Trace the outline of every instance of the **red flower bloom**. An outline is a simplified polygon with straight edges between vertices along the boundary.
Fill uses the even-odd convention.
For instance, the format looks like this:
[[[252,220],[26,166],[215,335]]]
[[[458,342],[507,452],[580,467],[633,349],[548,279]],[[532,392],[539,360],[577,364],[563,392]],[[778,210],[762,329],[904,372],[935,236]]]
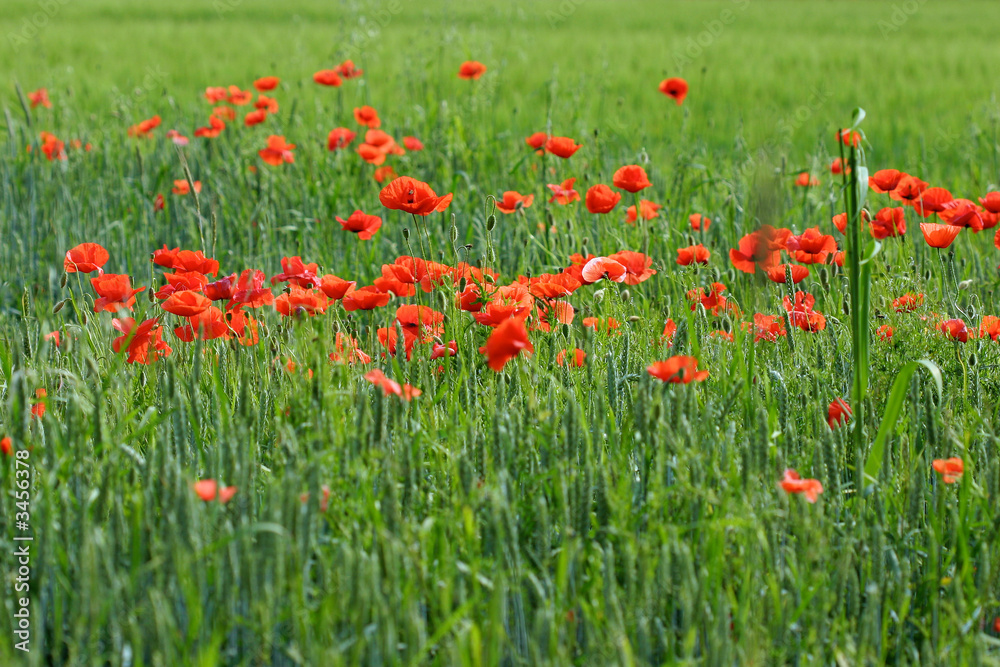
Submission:
[[[574,140],[568,137],[563,137],[553,136],[546,141],[545,148],[548,152],[557,156],[565,159],[570,157],[582,147],[582,144],[576,144]]]
[[[471,80],[477,80],[485,73],[487,69],[485,65],[477,61],[467,61],[462,63],[458,72],[458,77],[462,79]]]
[[[936,187],[931,187],[923,190],[920,194],[911,204],[918,214],[925,218],[934,213],[942,211],[945,204],[953,199],[952,194],[944,188]]]
[[[805,230],[801,235],[788,237],[786,244],[787,250],[793,254],[795,260],[804,264],[824,263],[829,255],[837,250],[836,242],[832,235],[823,235],[816,226]]]
[[[529,339],[524,323],[518,319],[511,318],[498,325],[489,337],[485,346],[478,349],[480,353],[486,355],[489,367],[496,372],[502,371],[506,364],[523,351],[533,352],[534,348]]]
[[[652,376],[665,382],[688,384],[693,381],[698,382],[704,381],[709,376],[709,371],[697,369],[698,362],[695,357],[678,355],[663,361],[657,361],[647,367],[647,372]]]
[[[562,366],[567,365],[567,355],[572,355],[568,363],[568,366],[583,367],[585,362],[586,354],[584,351],[578,348],[574,348],[573,350],[563,349],[558,352],[556,358],[557,365]]]
[[[663,207],[660,205],[645,199],[640,199],[640,211],[644,220],[651,220],[658,217],[658,211]],[[632,204],[627,210],[626,223],[634,225],[637,219],[636,206]]]
[[[807,332],[817,332],[826,328],[826,318],[820,313],[813,310],[815,299],[813,295],[799,291],[794,295],[794,303],[788,295],[783,298],[783,304],[791,324]]]
[[[364,287],[348,291],[343,297],[342,302],[344,309],[349,312],[356,310],[370,310],[380,307],[384,307],[388,302],[391,295],[386,292],[382,292],[375,287]]]
[[[779,264],[768,269],[767,274],[770,280],[779,284],[787,282],[786,267],[789,267],[791,271],[791,276],[793,284],[797,284],[809,276],[809,269],[803,266],[787,264]]]
[[[380,228],[382,224],[382,219],[378,216],[366,214],[360,210],[355,210],[346,221],[338,216],[336,218],[341,225],[343,230],[357,233],[359,240],[369,240]]]
[[[249,90],[245,91],[234,85],[230,85],[228,88],[228,92],[227,101],[236,106],[242,106],[250,103],[254,94]]]
[[[264,122],[266,120],[268,112],[264,109],[257,109],[257,110],[247,113],[244,120],[246,126],[250,127]]]
[[[335,68],[335,71],[345,79],[350,79],[357,78],[363,75],[363,70],[356,68],[352,60],[346,60]]]
[[[418,138],[410,136],[403,136],[403,143],[406,149],[412,151],[420,151],[424,149],[424,145]]]
[[[851,409],[844,399],[840,398],[836,398],[828,407],[827,423],[832,430],[839,425],[850,420],[852,413]]]
[[[887,342],[891,341],[894,334],[894,330],[891,326],[887,325],[883,325],[878,328],[877,333],[878,337],[882,340]]]
[[[976,233],[983,230],[986,226],[985,216],[991,215],[969,199],[954,199],[943,204],[941,210],[937,212],[940,219],[946,223],[954,226],[971,228]]]
[[[325,294],[321,292],[303,288],[293,284],[289,286],[289,292],[280,295],[274,299],[274,308],[282,315],[287,317],[304,315],[313,316],[317,313],[324,313],[329,306],[329,302]]]
[[[11,437],[7,436],[0,440],[0,451],[5,455],[9,457],[13,454],[13,446]]]
[[[112,274],[103,274],[91,279],[91,283],[99,298],[95,301],[94,312],[115,312],[120,309],[130,309],[135,302],[135,294],[145,290],[145,286],[133,290],[131,286],[130,277],[126,275]]]
[[[205,90],[204,95],[207,101],[211,104],[215,104],[226,99],[228,97],[228,93],[225,87],[207,87]]]
[[[151,136],[152,131],[162,123],[159,114],[149,119],[144,120],[137,124],[130,127],[127,132],[128,136],[141,137],[147,137]]]
[[[181,250],[177,248],[171,250],[165,246],[161,249],[154,251],[152,261],[156,264],[163,267],[183,271],[195,272],[207,275],[217,275],[219,268],[218,261],[207,257],[200,251]]]
[[[689,216],[689,221],[691,226],[694,231],[701,231],[703,226],[706,232],[708,230],[712,220],[698,213],[694,213]]]
[[[888,193],[896,188],[900,180],[905,174],[895,169],[884,169],[876,172],[869,177],[869,186],[875,193]]]
[[[846,146],[851,146],[858,147],[861,140],[861,136],[860,132],[847,129],[843,129],[837,132],[837,139],[842,142]]]
[[[638,165],[627,165],[618,169],[613,176],[613,184],[614,186],[632,193],[636,193],[643,189],[652,185],[648,178],[644,169]]]
[[[924,293],[917,294],[913,293],[905,293],[904,295],[893,300],[892,305],[896,312],[901,313],[914,311],[918,306],[923,305],[924,299]]]
[[[901,176],[894,189],[889,192],[890,198],[896,201],[900,201],[906,204],[912,204],[918,200],[923,192],[928,187],[928,183],[910,175],[905,174]]]
[[[381,202],[386,208],[403,211],[417,215],[427,215],[435,211],[440,212],[446,210],[453,197],[451,193],[439,197],[428,184],[409,177],[402,176],[394,180],[381,191],[379,198]]]
[[[750,330],[752,325],[754,335],[754,343],[763,340],[770,342],[776,342],[778,337],[787,335],[783,320],[779,317],[756,313],[753,319],[753,323],[743,322],[742,326],[744,330]]]
[[[832,163],[830,167],[831,173],[835,175],[839,175],[845,172],[845,164],[839,156]],[[848,165],[846,168],[846,173],[849,174],[851,173],[851,169]]]
[[[220,503],[225,504],[234,496],[237,491],[237,487],[233,486],[225,487],[220,489],[218,483],[213,479],[204,479],[193,483],[191,487],[201,500],[208,502],[218,499]]]
[[[356,122],[371,129],[374,129],[379,127],[381,123],[377,112],[373,107],[365,105],[359,108],[354,108],[354,117]]]
[[[990,192],[984,197],[979,199],[981,205],[989,212],[995,214],[1000,213],[1000,192]]]
[[[624,282],[629,285],[636,285],[642,283],[658,272],[650,268],[653,260],[642,253],[626,250],[610,255],[607,259],[615,261],[622,265],[626,270]]]
[[[964,472],[964,464],[963,459],[956,457],[945,459],[935,459],[932,463],[934,470],[942,475],[942,481],[946,484],[952,484],[958,481]]]
[[[815,503],[819,495],[823,492],[823,488],[820,482],[815,479],[802,479],[796,471],[792,469],[785,469],[783,480],[779,483],[782,489],[789,493],[800,494],[804,494],[809,503]]]
[[[560,205],[567,205],[572,202],[580,200],[580,194],[573,188],[576,178],[568,178],[560,184],[547,184],[547,186],[554,194],[548,203],[556,203]]]
[[[40,105],[46,108],[51,108],[51,103],[48,94],[47,89],[43,87],[27,94],[32,108],[34,108]]]
[[[253,85],[256,90],[260,92],[266,92],[275,89],[281,80],[278,77],[272,76],[267,76],[255,80]]]
[[[622,282],[626,280],[627,270],[619,261],[605,257],[595,257],[589,261],[583,267],[581,276],[583,284],[591,284],[605,277],[614,282]]]
[[[515,191],[507,191],[503,193],[502,199],[496,201],[496,205],[497,209],[506,214],[511,214],[517,211],[530,206],[533,202],[534,194],[522,195]]]
[[[161,305],[164,311],[183,317],[192,317],[198,315],[208,309],[211,305],[211,300],[204,295],[198,292],[190,290],[176,292],[167,298]]]
[[[328,135],[327,144],[328,150],[333,151],[347,147],[356,137],[356,133],[347,128],[339,127],[330,131]]]
[[[905,212],[903,208],[891,208],[887,207],[879,210],[874,219],[870,224],[870,231],[872,236],[877,239],[884,239],[888,237],[899,236],[905,236],[906,232]]]
[[[665,95],[675,100],[677,105],[681,105],[687,95],[689,87],[687,82],[682,78],[673,77],[663,80],[659,85],[659,91]]]
[[[677,264],[684,266],[690,265],[694,263],[701,264],[708,264],[711,253],[701,244],[697,244],[689,247],[681,248],[677,250],[678,255],[676,260]]]
[[[209,127],[205,127],[197,128],[195,132],[195,137],[215,138],[225,129],[225,123],[214,115],[209,118]]]
[[[134,319],[130,318],[112,319],[112,326],[123,334],[112,342],[112,347],[116,353],[121,352],[124,346],[127,353],[127,363],[149,364],[161,357],[169,356],[172,350],[162,339],[162,327],[158,326],[159,317],[146,320],[137,326]]]
[[[30,410],[33,417],[42,418],[46,411],[46,404],[47,390],[44,388],[38,388],[35,392],[36,399],[33,403]]]
[[[387,180],[392,180],[399,177],[392,166],[383,166],[376,169],[373,175],[374,179],[377,182],[381,184]]]
[[[984,316],[981,321],[979,332],[980,339],[988,337],[995,342],[1000,338],[1000,318],[993,316]]]
[[[610,334],[610,332],[619,329],[621,325],[618,321],[611,317],[606,320],[602,318],[592,317],[587,317],[583,319],[582,323],[585,328],[592,328],[596,331]]]
[[[261,158],[268,164],[274,166],[278,166],[284,163],[294,163],[294,156],[292,152],[296,145],[287,143],[284,137],[279,135],[272,135],[268,137],[267,147],[258,151]]]
[[[920,227],[926,242],[932,247],[939,248],[947,248],[964,228],[946,224],[928,223],[921,223]]]
[[[544,132],[536,132],[525,139],[525,143],[540,155],[544,153],[543,147],[548,139],[548,135]]]
[[[189,194],[191,189],[188,180],[174,180],[173,184],[172,193],[176,195],[185,195]],[[200,181],[194,181],[194,191],[197,193],[201,193],[202,185]]]
[[[67,251],[64,261],[64,272],[69,273],[79,272],[86,273],[96,271],[103,273],[103,267],[109,259],[109,252],[97,243],[82,243]]]
[[[818,186],[820,182],[819,182],[818,178],[810,177],[809,172],[801,172],[796,178],[795,185],[801,187],[805,187]]]
[[[585,204],[587,208],[591,213],[600,214],[605,214],[611,211],[618,203],[621,199],[621,194],[614,191],[604,184],[599,184],[588,188],[585,198]]]
[[[333,69],[326,69],[315,72],[313,76],[314,82],[320,85],[332,87],[338,87],[342,84],[342,80],[338,72]]]
[[[941,322],[936,326],[939,330],[945,333],[953,339],[959,342],[966,343],[969,339],[970,333],[966,324],[962,319],[950,319]]]

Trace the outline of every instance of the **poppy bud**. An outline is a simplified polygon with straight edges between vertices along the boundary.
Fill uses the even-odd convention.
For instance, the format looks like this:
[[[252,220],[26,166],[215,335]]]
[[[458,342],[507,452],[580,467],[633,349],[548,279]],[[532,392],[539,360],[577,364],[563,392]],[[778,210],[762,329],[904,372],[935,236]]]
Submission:
[[[486,224],[486,228],[489,233],[495,228],[497,220],[495,214],[491,214],[487,219]]]
[[[467,286],[467,281],[465,277],[462,277],[459,282],[459,292],[464,292]]]
[[[977,357],[975,353],[970,353],[968,361],[969,367],[975,367],[978,361]]]
[[[407,228],[403,228],[402,231],[403,237],[405,241],[409,241],[409,229]]]
[[[926,281],[930,281],[932,275],[930,270],[929,269],[924,272],[924,280]]]
[[[69,300],[70,299],[65,299],[55,304],[52,310],[52,314],[56,314],[62,310],[62,309]]]
[[[963,291],[968,289],[972,285],[973,281],[971,278],[966,280],[962,281],[958,284],[958,289]]]
[[[637,316],[630,316],[628,319],[629,322],[634,323],[641,321],[641,317]]]
[[[473,245],[471,244],[466,244],[464,247],[465,250],[468,251],[472,249]]]
[[[626,289],[622,291],[620,296],[621,296],[622,301],[626,302],[630,302],[632,298],[631,295],[630,291]]]
[[[843,303],[843,311],[846,316],[850,316],[850,306],[849,302],[845,300]]]
[[[68,274],[64,273],[61,278],[60,281],[60,288],[65,288],[68,278]]]
[[[550,211],[546,213],[546,217],[548,225],[548,226],[552,226],[554,223],[554,218],[551,212],[552,211]]]
[[[820,268],[819,275],[821,283],[825,291],[829,291],[829,272],[825,266]]]
[[[584,237],[582,240],[582,246],[585,247],[589,244],[589,239],[588,237]]]
[[[603,299],[605,291],[604,289],[599,289],[601,290],[597,290],[593,293],[594,303],[600,303]]]
[[[150,303],[153,303],[155,300],[155,292],[152,290],[150,290],[146,292],[147,298]]]

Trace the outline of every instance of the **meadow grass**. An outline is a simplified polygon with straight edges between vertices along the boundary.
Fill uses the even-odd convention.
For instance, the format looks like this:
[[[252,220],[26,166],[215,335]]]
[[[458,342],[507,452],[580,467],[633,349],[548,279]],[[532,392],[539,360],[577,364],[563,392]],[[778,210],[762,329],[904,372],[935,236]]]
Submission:
[[[833,137],[862,105],[866,138],[855,169],[900,168],[972,200],[998,188],[996,3],[823,2],[335,3],[312,1],[6,3],[0,22],[0,56],[8,63],[0,157],[0,429],[31,462],[31,653],[18,652],[13,632],[0,631],[3,664],[224,665],[905,664],[1000,663],[1000,514],[999,347],[987,336],[957,344],[932,328],[944,314],[977,329],[984,315],[999,315],[994,232],[963,232],[948,250],[927,247],[911,208],[906,236],[886,239],[867,269],[818,265],[797,289],[813,293],[827,328],[759,342],[743,326],[757,313],[780,315],[788,287],[733,269],[727,252],[761,224],[838,235],[830,217],[854,207],[828,165],[842,152]],[[535,350],[494,373],[477,351],[490,332],[456,307],[451,284],[414,298],[446,315],[442,340],[455,340],[460,354],[431,361],[428,345],[385,358],[375,330],[392,326],[398,298],[382,309],[291,318],[260,312],[260,343],[180,342],[170,330],[181,323],[146,296],[164,283],[149,254],[163,245],[204,250],[227,274],[254,267],[274,276],[289,255],[366,286],[400,255],[494,268],[507,281],[568,267],[570,255],[646,249],[658,274],[634,287],[605,282],[574,292],[575,321],[530,334]],[[379,205],[380,186],[353,149],[328,152],[325,136],[362,104],[375,106],[392,136],[417,135],[427,147],[388,162],[455,199],[447,211],[418,220]],[[88,279],[62,270],[66,250],[88,240],[109,249],[108,273],[128,273],[139,287],[135,320],[162,315],[172,355],[142,367],[113,352],[111,313],[95,313]],[[278,112],[257,128],[233,122],[220,137],[177,149],[162,133],[172,127],[189,136],[208,119],[205,86],[250,83],[267,73],[281,77]],[[575,176],[581,194],[625,164],[644,164],[653,184],[640,195],[663,205],[658,217],[634,227],[623,222],[631,194],[607,217],[549,203],[548,185]],[[685,353],[711,372],[703,383],[664,384],[645,371],[652,362]],[[0,464],[0,536],[14,545],[17,468],[8,456]],[[546,129],[584,144],[568,161],[527,151],[523,138]],[[687,292],[723,282],[742,315],[689,308]],[[0,627],[16,627],[14,546],[0,549],[4,588]],[[318,87],[310,76],[351,56],[366,75],[335,89]],[[335,219],[357,208],[384,218],[371,242],[343,232]],[[411,402],[384,395],[361,377],[373,367],[424,392]],[[335,335],[349,332],[374,359],[368,366],[330,362]],[[823,482],[815,505],[778,487],[786,467]],[[297,144],[294,163],[270,168],[257,155],[271,133]],[[93,144],[53,162],[40,155],[40,131]],[[507,190],[535,194],[535,204],[510,217],[493,211],[491,200]],[[829,403],[865,396],[859,418],[833,429],[826,423]],[[238,489],[229,503],[202,502],[191,485],[209,477]],[[681,107],[656,91],[661,78],[684,75],[692,89]],[[677,267],[676,250],[696,242],[712,250],[708,266]],[[157,113],[164,118],[152,141],[126,137],[126,128]],[[46,86],[54,108],[21,109],[21,91]],[[962,457],[966,473],[947,485],[931,461]],[[204,187],[197,198],[169,193],[186,167]],[[454,72],[469,58],[489,66],[479,81],[459,81]],[[909,291],[927,294],[916,312],[898,313],[891,301]],[[578,347],[588,355],[582,369],[556,365],[556,353]],[[591,315],[622,323],[611,332],[581,326]],[[32,417],[38,387],[47,389],[45,416]],[[690,213],[709,215],[711,228],[692,231]],[[815,188],[792,184],[802,170],[821,179]],[[870,361],[859,369],[854,351],[867,341]],[[892,326],[892,341],[857,332]],[[894,203],[869,191],[871,211]],[[661,335],[668,317],[678,325],[671,341]],[[901,368],[914,373],[892,390]],[[705,31],[700,54],[688,48]]]

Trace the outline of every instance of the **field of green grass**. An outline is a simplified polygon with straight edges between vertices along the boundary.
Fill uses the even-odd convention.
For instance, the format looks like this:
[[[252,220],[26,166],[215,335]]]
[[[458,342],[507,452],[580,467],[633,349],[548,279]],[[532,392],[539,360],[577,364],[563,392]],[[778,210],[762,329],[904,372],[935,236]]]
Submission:
[[[1000,188],[1000,6],[993,2],[793,0],[429,2],[7,0],[0,19],[0,439],[0,665],[333,665],[1000,664],[1000,361],[999,246],[986,210],[945,249],[925,243],[919,210],[856,181],[883,169],[900,169],[975,205]],[[149,259],[163,247],[202,251],[220,266],[204,283],[258,268],[279,302],[292,287],[270,281],[293,256],[361,287],[405,274],[416,258],[462,269],[374,309],[349,310],[333,299],[323,313],[254,308],[257,341],[224,335],[185,343],[184,318],[165,310],[165,267]],[[498,371],[488,365],[493,329],[478,322],[456,293],[470,289],[499,305],[494,289],[547,274],[583,276],[570,255],[607,257],[622,251],[645,253],[656,273],[622,283],[603,277],[555,297],[535,293],[526,324],[530,345]],[[394,140],[417,136],[425,148],[387,156],[384,165],[454,197],[445,211],[419,217],[383,205],[383,183],[356,150],[366,134],[353,111],[371,104]],[[794,287],[742,270],[729,252],[766,224],[797,237],[814,226],[845,254],[839,267],[831,251]],[[205,88],[235,85],[245,91],[271,74],[278,111],[247,127],[241,105],[218,138],[195,137],[214,112]],[[128,275],[138,292],[127,310],[95,312],[94,273],[64,272],[67,250],[93,242],[108,250],[105,274]],[[158,321],[171,352],[138,364],[114,344],[123,317]],[[624,165],[642,165],[651,184],[604,214],[590,213],[583,199]],[[872,244],[860,215],[902,207],[907,232]],[[705,380],[665,383],[646,369],[678,355],[695,357]],[[535,131],[573,138],[582,147],[569,158],[534,153],[524,142]],[[350,59],[365,72],[337,87],[317,86],[312,75]],[[383,219],[372,240],[362,240],[337,223],[357,209]],[[811,293],[824,326],[806,326],[782,304]],[[259,154],[274,134],[294,144],[294,161],[268,165]],[[365,377],[375,370],[423,392],[411,400],[384,391]],[[409,303],[443,318],[425,331],[396,314]],[[626,224],[626,210],[641,198],[663,206],[652,219]],[[680,106],[657,89],[667,77],[683,77],[691,88]],[[677,250],[699,243],[712,254],[705,265],[679,266]],[[507,190],[535,197],[509,215],[493,207]],[[582,201],[559,205],[549,187],[571,178]],[[349,148],[327,150],[328,133],[339,126],[359,133]],[[817,498],[797,492],[788,469],[823,485]],[[838,129],[855,126],[865,135],[856,151],[835,139]],[[558,298],[576,313],[556,324],[541,316]],[[728,307],[690,296],[724,283]],[[129,128],[156,115],[163,120],[146,138],[130,136]],[[477,81],[455,76],[470,59],[488,67]],[[770,318],[785,334],[768,340],[754,318]],[[948,319],[966,324],[967,341],[939,328]],[[178,181],[201,183],[197,196],[172,193]],[[827,423],[839,400],[853,410],[841,423]],[[580,368],[557,361],[576,348],[586,355]],[[32,105],[28,94],[45,87],[52,106]],[[347,359],[348,335],[371,360]],[[851,176],[830,173],[837,157],[851,161]],[[961,475],[938,472],[947,459],[961,459]],[[911,310],[896,302],[907,293],[923,295]],[[691,214],[707,215],[712,225],[693,230]],[[191,139],[183,148],[166,137],[169,129]],[[831,220],[847,211],[845,233]],[[781,262],[798,263],[786,243]],[[819,184],[795,185],[804,171]]]

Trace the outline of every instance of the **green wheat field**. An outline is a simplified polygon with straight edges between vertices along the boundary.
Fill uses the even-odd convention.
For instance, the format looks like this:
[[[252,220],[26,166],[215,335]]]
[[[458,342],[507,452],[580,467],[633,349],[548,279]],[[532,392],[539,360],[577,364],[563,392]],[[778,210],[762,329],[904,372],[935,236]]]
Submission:
[[[452,1],[266,0],[5,0],[0,18],[0,665],[231,666],[241,665],[1000,665],[1000,46],[1000,4],[973,0]]]

